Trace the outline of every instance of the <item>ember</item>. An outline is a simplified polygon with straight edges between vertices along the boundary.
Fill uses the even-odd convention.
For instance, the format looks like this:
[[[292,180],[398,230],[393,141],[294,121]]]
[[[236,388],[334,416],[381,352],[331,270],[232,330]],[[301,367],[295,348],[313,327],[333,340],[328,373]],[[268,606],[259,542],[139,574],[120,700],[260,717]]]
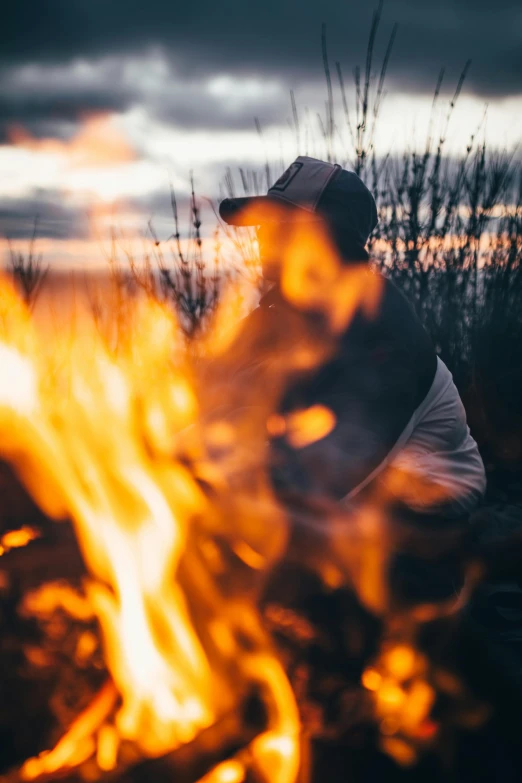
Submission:
[[[17,530],[13,530],[6,533],[0,538],[0,556],[13,549],[25,546],[31,541],[35,540],[40,535],[39,531],[34,528],[25,526]]]

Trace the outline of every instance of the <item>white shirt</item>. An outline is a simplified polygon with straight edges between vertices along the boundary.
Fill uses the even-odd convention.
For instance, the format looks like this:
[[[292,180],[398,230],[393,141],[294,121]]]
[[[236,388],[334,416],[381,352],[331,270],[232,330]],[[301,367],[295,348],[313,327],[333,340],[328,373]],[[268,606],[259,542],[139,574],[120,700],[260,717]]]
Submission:
[[[467,423],[465,410],[451,374],[445,364],[438,357],[436,374],[427,396],[416,410],[392,450],[374,471],[345,497],[343,502],[348,503],[387,467],[401,469],[433,486],[440,487],[444,501],[439,505],[443,516],[459,516],[470,512],[480,501],[485,493],[486,481],[484,466],[476,443],[471,435]],[[409,507],[420,512],[433,512],[439,510],[420,492],[415,492],[416,482],[412,480],[410,494],[405,499]]]

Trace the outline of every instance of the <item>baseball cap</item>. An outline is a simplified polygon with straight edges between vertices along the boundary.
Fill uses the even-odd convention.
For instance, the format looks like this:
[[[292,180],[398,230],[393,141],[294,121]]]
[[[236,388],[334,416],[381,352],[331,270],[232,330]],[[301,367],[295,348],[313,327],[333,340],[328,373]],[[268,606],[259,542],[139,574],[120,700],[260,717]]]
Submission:
[[[220,204],[219,211],[223,220],[229,224],[239,226],[261,225],[272,222],[325,220],[337,235],[349,237],[354,244],[361,247],[365,246],[371,233],[377,224],[377,211],[374,196],[355,172],[344,169],[339,165],[300,155],[269,189],[267,195],[224,199]]]

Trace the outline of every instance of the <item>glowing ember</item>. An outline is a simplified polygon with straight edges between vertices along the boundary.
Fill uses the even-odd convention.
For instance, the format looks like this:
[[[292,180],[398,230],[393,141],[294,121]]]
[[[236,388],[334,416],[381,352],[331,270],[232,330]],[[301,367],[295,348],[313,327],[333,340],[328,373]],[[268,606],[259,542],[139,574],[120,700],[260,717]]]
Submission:
[[[88,620],[95,616],[91,605],[86,599],[70,586],[62,582],[49,582],[34,591],[28,592],[24,597],[21,608],[22,613],[33,616],[48,616],[58,609],[62,609],[70,616],[82,621]]]
[[[316,405],[309,409],[291,414],[288,418],[286,430],[288,442],[295,448],[302,448],[325,437],[334,429],[336,422],[335,416],[332,411],[324,406]]]
[[[34,528],[25,526],[19,529],[10,531],[4,534],[0,539],[0,556],[13,549],[24,547],[32,541],[40,537],[40,533]]]
[[[435,689],[427,682],[428,666],[427,659],[408,644],[396,644],[384,649],[375,667],[370,667],[365,670],[362,677],[362,685],[372,693],[375,711],[379,722],[381,734],[381,747],[401,765],[410,765],[416,761],[418,745],[432,741],[438,733],[438,724],[431,720],[429,716],[435,700]]]

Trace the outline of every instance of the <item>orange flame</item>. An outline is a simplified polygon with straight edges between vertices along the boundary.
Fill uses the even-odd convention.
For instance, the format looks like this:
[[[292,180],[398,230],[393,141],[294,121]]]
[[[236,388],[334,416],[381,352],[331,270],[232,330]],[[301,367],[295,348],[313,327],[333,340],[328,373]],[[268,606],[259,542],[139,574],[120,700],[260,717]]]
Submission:
[[[420,743],[429,743],[437,735],[439,726],[430,718],[430,712],[435,700],[435,690],[426,678],[428,666],[426,658],[409,644],[399,643],[384,648],[375,667],[369,667],[363,672],[362,683],[365,688],[372,693],[376,714],[380,723],[381,735],[381,747],[400,764],[407,766],[415,762],[417,756],[416,745]]]
[[[96,751],[100,768],[115,766],[119,740],[131,740],[147,755],[160,755],[190,741],[237,703],[238,697],[254,683],[265,694],[269,715],[268,727],[252,747],[253,758],[276,782],[291,783],[297,774],[299,718],[290,686],[261,629],[254,603],[236,598],[224,609],[225,598],[215,581],[221,567],[208,553],[212,547],[212,527],[220,521],[192,474],[174,458],[177,434],[195,425],[199,408],[180,350],[180,341],[174,317],[165,308],[151,301],[138,303],[131,313],[128,336],[113,354],[93,325],[76,330],[73,335],[55,334],[52,341],[40,338],[27,312],[7,282],[1,280],[0,358],[9,369],[0,380],[0,428],[3,455],[15,464],[41,506],[53,517],[71,516],[91,576],[86,586],[87,598],[102,627],[107,666],[122,701],[112,725],[111,713],[115,704],[114,692],[105,690],[52,751],[25,764],[22,777],[30,779],[79,763]],[[224,526],[219,531],[230,540],[230,548],[253,573],[266,568],[271,544],[250,541]],[[33,613],[53,601],[76,612],[80,610],[69,592],[53,590],[33,599]]]
[[[9,531],[0,538],[0,556],[13,549],[23,547],[40,536],[39,532],[34,528],[25,526],[20,529]]]
[[[91,322],[78,324],[72,336],[61,331],[50,338],[35,330],[30,315],[6,281],[0,281],[0,360],[8,370],[0,379],[0,450],[16,467],[42,508],[51,516],[72,518],[90,577],[85,587],[89,610],[65,591],[33,596],[24,609],[36,613],[56,604],[75,613],[93,611],[101,625],[106,663],[112,679],[52,751],[27,762],[22,773],[29,780],[95,756],[100,770],[117,767],[120,743],[130,741],[149,757],[163,754],[189,742],[231,710],[254,685],[265,701],[268,728],[249,745],[249,753],[219,765],[206,776],[205,783],[237,783],[247,776],[248,764],[272,783],[293,783],[298,775],[300,721],[293,691],[258,617],[255,600],[263,576],[283,551],[288,530],[268,487],[266,434],[283,437],[297,450],[326,438],[336,427],[335,413],[320,404],[282,416],[274,413],[284,380],[293,372],[308,369],[327,357],[358,308],[371,318],[378,307],[382,281],[366,269],[343,266],[322,232],[306,228],[296,234],[281,262],[281,290],[293,310],[286,324],[270,334],[280,342],[269,346],[263,328],[246,338],[241,324],[225,309],[218,312],[214,329],[204,340],[197,381],[187,361],[173,313],[153,300],[139,300],[126,308],[125,330],[111,348]],[[426,679],[426,660],[410,644],[390,645],[363,677],[381,726],[382,746],[404,764],[414,761],[413,741],[425,740],[434,727],[429,718],[435,692]],[[390,538],[384,504],[374,503],[353,512],[352,532],[347,533],[346,518],[339,509],[328,530],[329,563],[322,552],[309,554],[328,584],[351,583],[364,605],[383,618],[389,609],[386,575]],[[258,374],[240,376],[242,355],[260,358]],[[393,474],[386,490],[397,495],[409,488],[406,475]],[[321,315],[317,334],[303,333],[304,314]],[[264,353],[272,351],[271,362],[263,363]]]

